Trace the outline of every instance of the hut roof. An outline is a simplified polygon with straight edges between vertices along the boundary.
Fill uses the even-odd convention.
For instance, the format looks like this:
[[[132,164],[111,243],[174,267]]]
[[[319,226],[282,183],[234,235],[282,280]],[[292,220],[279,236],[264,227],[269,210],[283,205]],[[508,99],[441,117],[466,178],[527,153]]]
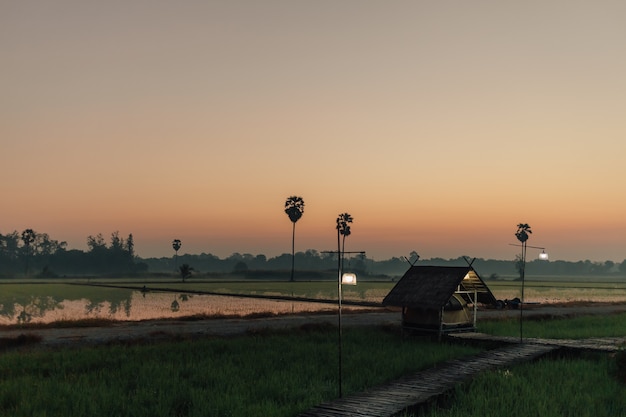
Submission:
[[[462,267],[452,266],[411,266],[383,300],[383,305],[427,309],[439,309],[445,305],[458,288],[464,291],[476,291],[479,302],[488,304],[497,302],[491,292],[473,268],[469,266]]]

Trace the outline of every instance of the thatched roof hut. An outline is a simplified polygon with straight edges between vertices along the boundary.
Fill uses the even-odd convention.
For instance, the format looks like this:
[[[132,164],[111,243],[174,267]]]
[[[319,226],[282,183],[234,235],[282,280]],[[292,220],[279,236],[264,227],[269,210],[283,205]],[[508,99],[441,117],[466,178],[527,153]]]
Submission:
[[[383,305],[390,306],[402,307],[403,328],[434,331],[469,330],[475,328],[476,312],[476,304],[495,304],[496,300],[492,293],[474,269],[470,266],[461,267],[419,266],[411,266],[383,300]]]

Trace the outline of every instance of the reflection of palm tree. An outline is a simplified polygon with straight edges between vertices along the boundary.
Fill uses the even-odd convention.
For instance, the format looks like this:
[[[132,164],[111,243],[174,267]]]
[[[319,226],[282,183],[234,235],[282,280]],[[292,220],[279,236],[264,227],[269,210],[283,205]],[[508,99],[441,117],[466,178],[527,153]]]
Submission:
[[[178,269],[177,263],[177,259],[178,255],[177,256],[178,251],[181,247],[182,244],[180,240],[178,239],[174,239],[172,243],[172,246],[175,251],[175,270]]]
[[[290,196],[285,203],[285,212],[293,223],[292,232],[292,265],[291,272],[290,281],[294,281],[295,252],[295,227],[296,223],[302,216],[304,209],[304,202],[302,198],[297,196]]]
[[[353,219],[351,215],[347,213],[343,213],[338,216],[336,223],[336,228],[338,232],[338,242],[339,262],[339,266],[341,271],[343,268],[343,254],[345,251],[345,238],[351,234],[351,229],[349,223],[353,223]],[[340,237],[343,236],[342,242],[340,244]]]

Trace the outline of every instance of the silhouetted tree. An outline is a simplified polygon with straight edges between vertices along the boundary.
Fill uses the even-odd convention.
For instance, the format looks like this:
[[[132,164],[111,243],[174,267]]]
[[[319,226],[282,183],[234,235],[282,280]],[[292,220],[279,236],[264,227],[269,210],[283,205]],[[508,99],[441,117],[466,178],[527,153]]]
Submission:
[[[134,239],[132,233],[130,233],[126,241],[126,250],[131,260],[134,259]]]
[[[172,246],[175,252],[175,269],[177,269],[178,250],[180,249],[182,244],[180,239],[174,239],[172,242]]]
[[[28,275],[29,264],[29,260],[31,253],[31,245],[35,242],[36,234],[33,229],[27,229],[22,232],[21,237],[24,245],[25,257],[25,275]]]
[[[304,202],[302,198],[297,196],[291,196],[286,199],[285,205],[285,212],[293,224],[292,231],[292,265],[291,272],[290,281],[294,281],[295,253],[295,227],[296,223],[302,216],[304,209]]]
[[[345,238],[351,234],[351,228],[349,224],[353,222],[353,219],[351,215],[347,213],[343,213],[338,216],[336,223],[336,227],[338,234],[338,238],[339,266],[340,270],[343,270],[343,254],[345,251]],[[342,243],[340,238],[342,235]]]
[[[90,234],[87,238],[87,245],[90,251],[90,252],[94,252],[101,251],[106,249],[106,243],[102,234],[98,233],[95,237],[91,235]]]
[[[187,263],[183,264],[179,267],[179,271],[183,282],[192,275],[192,271],[195,270],[187,264],[185,264]]]

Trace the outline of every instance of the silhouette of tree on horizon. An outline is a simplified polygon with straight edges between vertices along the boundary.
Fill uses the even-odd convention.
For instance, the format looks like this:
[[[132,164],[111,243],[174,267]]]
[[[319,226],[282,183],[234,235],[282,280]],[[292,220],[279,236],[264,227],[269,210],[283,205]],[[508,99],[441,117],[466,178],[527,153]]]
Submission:
[[[295,258],[295,227],[296,223],[302,216],[304,209],[305,202],[301,197],[297,196],[291,196],[286,199],[285,205],[285,212],[293,224],[292,231],[292,265],[291,270],[290,281],[294,282]]]
[[[28,275],[30,253],[31,251],[31,245],[35,242],[36,234],[33,229],[26,229],[21,233],[21,238],[23,242],[25,251],[25,275]]]
[[[193,270],[194,272],[194,268],[190,267],[187,263],[183,264],[179,267],[179,271],[182,279],[182,282],[185,282],[187,278],[191,277],[192,273]]]
[[[174,239],[172,242],[172,246],[175,252],[175,270],[178,269],[177,261],[178,255],[178,251],[181,247],[182,245],[181,240],[177,239]]]

